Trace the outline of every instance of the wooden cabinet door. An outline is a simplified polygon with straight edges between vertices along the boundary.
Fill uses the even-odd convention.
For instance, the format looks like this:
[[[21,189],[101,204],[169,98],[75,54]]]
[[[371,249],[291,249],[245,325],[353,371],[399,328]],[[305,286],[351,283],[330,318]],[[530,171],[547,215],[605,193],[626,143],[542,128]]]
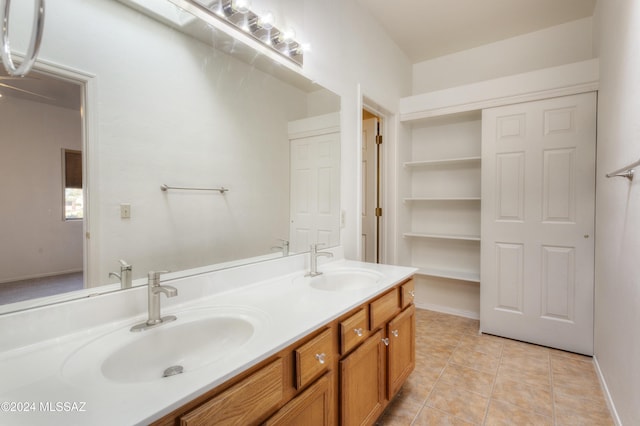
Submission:
[[[382,412],[385,402],[385,346],[382,340],[383,334],[381,330],[369,338],[358,348],[340,362],[341,418],[341,425],[346,426],[372,424]]]
[[[391,400],[415,367],[415,307],[412,305],[390,321],[387,328],[389,341],[388,350],[388,399]]]
[[[328,374],[319,379],[312,385],[289,403],[265,423],[265,426],[296,426],[300,425],[311,426],[329,426],[334,424],[332,391],[333,385]]]

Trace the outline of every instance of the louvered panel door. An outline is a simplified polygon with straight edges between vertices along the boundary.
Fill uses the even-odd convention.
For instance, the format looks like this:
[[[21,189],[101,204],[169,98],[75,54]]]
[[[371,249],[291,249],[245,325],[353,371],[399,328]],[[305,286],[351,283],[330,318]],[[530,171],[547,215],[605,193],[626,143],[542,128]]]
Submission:
[[[483,110],[482,126],[482,221],[481,288],[481,328],[483,332],[589,355],[593,353],[594,238],[596,126],[596,93],[576,95]]]

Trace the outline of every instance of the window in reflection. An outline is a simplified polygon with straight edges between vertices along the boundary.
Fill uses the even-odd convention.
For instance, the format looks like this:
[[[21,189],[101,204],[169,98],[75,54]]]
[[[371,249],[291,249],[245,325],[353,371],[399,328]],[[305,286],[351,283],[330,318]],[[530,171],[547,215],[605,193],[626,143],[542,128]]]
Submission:
[[[83,218],[84,203],[83,198],[82,165],[82,154],[80,151],[68,150],[63,150],[64,184],[64,220],[75,220]]]

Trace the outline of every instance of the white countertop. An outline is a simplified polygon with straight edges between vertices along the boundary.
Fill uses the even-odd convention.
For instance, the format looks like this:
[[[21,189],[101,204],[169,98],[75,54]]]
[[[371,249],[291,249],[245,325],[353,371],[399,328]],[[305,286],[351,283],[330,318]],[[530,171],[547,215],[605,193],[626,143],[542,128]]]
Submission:
[[[135,299],[139,314],[98,324],[87,318],[88,328],[66,323],[63,329],[75,331],[66,335],[52,336],[46,341],[30,342],[28,338],[21,339],[13,329],[9,339],[17,343],[0,354],[0,424],[23,425],[111,425],[146,424],[159,418],[291,344],[309,333],[412,275],[416,268],[371,264],[346,260],[321,263],[319,271],[346,267],[378,271],[383,277],[368,288],[345,291],[323,291],[304,284],[302,278],[305,271],[296,265],[295,272],[282,273],[284,266],[259,265],[221,271],[166,282],[178,289],[179,296],[168,300],[162,295],[162,315],[175,314],[179,319],[162,327],[180,324],[180,312],[185,317],[199,309],[232,310],[237,307],[254,314],[260,323],[254,337],[234,353],[191,371],[186,367],[183,374],[146,382],[120,383],[105,379],[100,372],[101,361],[109,354],[97,352],[95,363],[89,367],[72,365],[75,361],[74,354],[87,345],[105,341],[105,336],[112,336],[146,319],[146,288],[114,295],[110,301],[105,299],[105,310],[120,304],[126,297]],[[37,328],[38,314],[30,313],[24,318],[0,318],[0,327],[20,324],[20,320],[32,322],[23,326],[26,333]],[[263,281],[251,280],[247,276],[264,277],[265,268],[272,268],[279,274]],[[87,316],[101,304],[91,301],[93,307],[84,309]],[[241,286],[231,283],[236,272]],[[147,332],[130,334],[132,339]],[[43,312],[42,319],[54,315]]]

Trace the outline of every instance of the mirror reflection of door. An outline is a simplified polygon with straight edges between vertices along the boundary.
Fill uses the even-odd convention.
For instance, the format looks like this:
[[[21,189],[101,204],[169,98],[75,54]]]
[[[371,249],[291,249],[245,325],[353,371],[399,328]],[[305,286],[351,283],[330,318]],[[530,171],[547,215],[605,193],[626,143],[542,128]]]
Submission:
[[[2,132],[0,140],[0,192],[3,206],[0,215],[0,305],[82,289],[83,285],[83,224],[85,213],[83,175],[82,167],[83,129],[81,109],[82,91],[81,86],[42,73],[32,72],[27,77],[15,78],[0,73],[0,128]]]
[[[381,214],[380,201],[380,144],[381,138],[380,134],[381,124],[381,119],[367,110],[363,110],[362,137],[362,208],[362,259],[367,262],[380,263],[380,244],[379,240],[380,230],[380,218]]]
[[[293,253],[302,252],[309,249],[310,244],[319,243],[325,247],[331,247],[339,244],[340,237],[339,232],[340,199],[339,182],[340,148],[339,114],[333,113],[289,122],[290,158],[290,248]]]

